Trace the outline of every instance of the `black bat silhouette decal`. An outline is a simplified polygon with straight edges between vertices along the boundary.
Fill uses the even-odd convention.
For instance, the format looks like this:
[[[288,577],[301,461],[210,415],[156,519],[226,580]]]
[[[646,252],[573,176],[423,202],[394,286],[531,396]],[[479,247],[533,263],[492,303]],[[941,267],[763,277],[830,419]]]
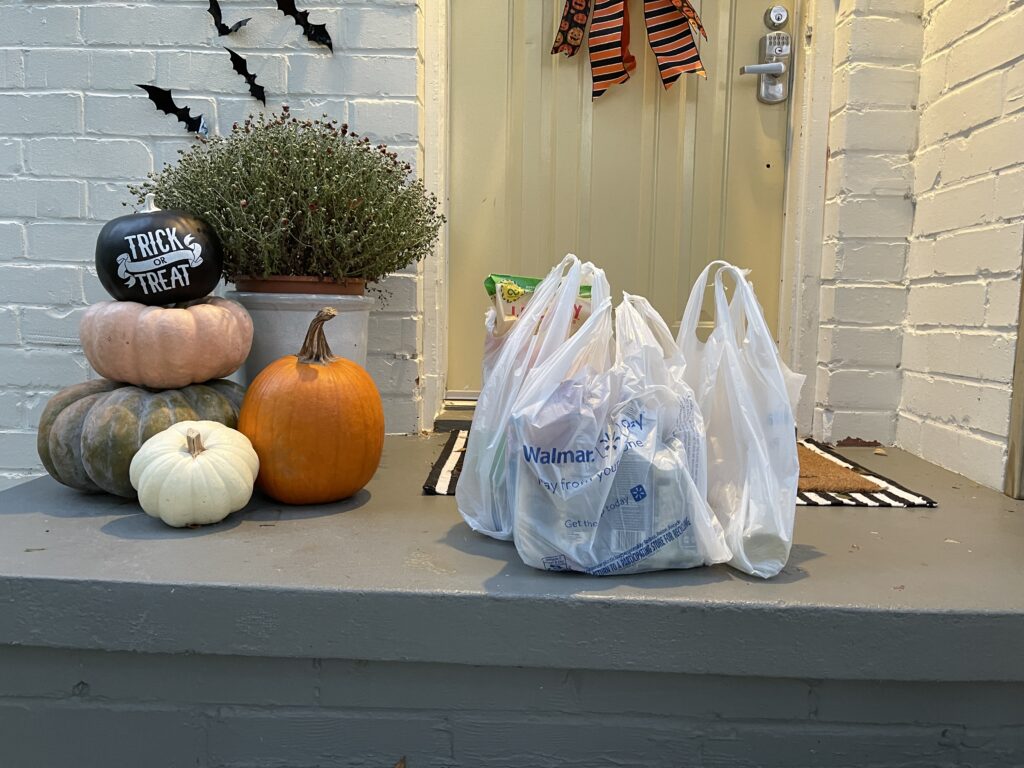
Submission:
[[[277,7],[285,15],[292,18],[297,25],[301,27],[306,38],[313,42],[325,45],[333,52],[332,41],[325,24],[311,24],[308,19],[309,11],[298,11],[294,0],[277,0]]]
[[[178,120],[186,125],[187,129],[204,137],[208,136],[208,128],[202,115],[192,116],[188,107],[179,107],[173,100],[171,90],[143,84],[135,84],[140,88],[146,91],[158,110],[164,113],[175,116]]]
[[[209,7],[208,12],[213,18],[219,36],[228,35],[237,31],[248,23],[251,19],[251,17],[244,18],[230,26],[224,24],[221,9],[218,0],[209,0]]]
[[[257,83],[255,75],[249,72],[247,62],[244,58],[231,49],[225,46],[225,50],[229,53],[232,65],[234,70],[245,79],[251,95],[266,105],[265,91],[264,87]]]

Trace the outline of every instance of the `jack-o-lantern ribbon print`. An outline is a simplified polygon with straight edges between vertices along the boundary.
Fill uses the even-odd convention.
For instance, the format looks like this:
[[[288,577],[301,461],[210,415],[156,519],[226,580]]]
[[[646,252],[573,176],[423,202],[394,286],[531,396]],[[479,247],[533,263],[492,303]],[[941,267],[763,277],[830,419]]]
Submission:
[[[572,57],[577,53],[585,38],[587,24],[590,16],[591,6],[591,0],[566,0],[565,5],[556,35],[552,50],[552,54],[564,53],[567,57]]]
[[[676,9],[686,17],[689,24],[693,32],[699,32],[706,41],[708,36],[698,14],[688,0],[671,0]]]
[[[695,73],[706,77],[706,71],[701,61],[695,35],[699,34],[707,40],[707,35],[699,16],[689,0],[644,0],[644,16],[649,44],[657,59],[659,74],[666,90],[684,73]],[[597,98],[613,85],[628,80],[637,63],[629,49],[629,23],[628,0],[594,0],[588,43],[593,83],[593,99]],[[575,56],[582,44],[591,10],[591,0],[567,0],[552,50],[553,54],[564,53],[569,57]]]

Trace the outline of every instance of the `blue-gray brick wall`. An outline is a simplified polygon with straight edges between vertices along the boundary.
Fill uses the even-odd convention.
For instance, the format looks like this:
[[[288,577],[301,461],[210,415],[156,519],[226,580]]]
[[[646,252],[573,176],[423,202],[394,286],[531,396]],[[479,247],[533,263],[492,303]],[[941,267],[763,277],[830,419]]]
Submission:
[[[1018,683],[927,683],[818,680],[372,662],[329,659],[288,659],[202,655],[170,655],[7,647],[0,649],[0,764],[8,768],[160,768],[311,768],[315,766],[391,766],[404,755],[410,768],[507,768],[635,766],[731,768],[834,766],[873,768],[1019,765],[1024,749],[1024,686]]]

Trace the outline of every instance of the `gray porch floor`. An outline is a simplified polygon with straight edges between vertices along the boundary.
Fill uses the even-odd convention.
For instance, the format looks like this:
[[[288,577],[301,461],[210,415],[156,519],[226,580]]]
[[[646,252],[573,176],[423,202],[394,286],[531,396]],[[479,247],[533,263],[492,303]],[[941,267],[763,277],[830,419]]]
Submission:
[[[382,600],[419,597],[427,618],[440,607],[467,621],[501,603],[526,601],[585,609],[608,602],[662,617],[665,605],[677,606],[676,617],[697,610],[713,625],[722,617],[712,607],[766,612],[765,619],[793,614],[834,625],[835,611],[857,618],[857,626],[915,616],[928,625],[972,617],[979,644],[969,658],[958,659],[948,675],[1024,680],[1024,654],[999,659],[1001,633],[988,632],[1000,625],[1024,629],[1024,505],[895,449],[881,458],[868,449],[847,449],[849,457],[939,501],[938,509],[799,508],[791,563],[778,578],[766,582],[720,567],[606,578],[538,572],[521,564],[512,545],[473,534],[458,516],[454,498],[422,496],[420,487],[445,436],[388,438],[381,468],[367,490],[344,504],[289,509],[259,498],[223,523],[198,530],[174,530],[139,512],[134,502],[103,495],[82,495],[43,477],[0,494],[0,583],[30,599],[32,589],[77,591],[87,585],[117,585],[144,592],[156,585],[186,585],[228,595],[258,590],[263,601],[299,592],[312,601],[332,594],[339,602],[373,594]],[[56,621],[77,609],[74,600],[51,603],[27,599],[0,615],[0,640],[64,644],[78,639],[90,645],[158,650],[219,646],[230,639],[212,632],[219,619],[190,610],[163,633],[141,632],[121,617],[83,611],[79,622]],[[436,660],[515,664],[551,663],[564,652],[566,664],[576,660],[576,642],[590,643],[582,626],[569,632],[565,649],[555,642],[505,655],[507,642],[462,644],[433,623],[415,638],[416,653]],[[294,636],[269,615],[270,630],[246,641],[252,652],[291,655],[290,640],[319,654],[359,652],[362,658],[405,658],[411,651],[399,637],[382,647],[376,638]],[[905,637],[873,640],[891,651],[869,661],[875,672],[909,678],[939,676],[930,648],[908,648]],[[826,675],[863,660],[809,658],[793,644],[772,658],[772,670],[797,675]],[[612,645],[594,649],[591,664],[662,669],[672,654],[653,653],[654,646],[671,638],[655,630],[647,640],[652,656],[621,660]],[[692,671],[726,671],[738,649],[671,664]],[[497,641],[508,628],[502,619],[494,627]],[[850,668],[847,673],[861,677],[871,670]]]
[[[448,751],[438,758],[432,741],[394,749],[424,756],[419,765],[568,764],[532,760],[509,752],[525,737],[509,725],[494,742],[472,736],[482,712],[510,710],[504,722],[523,722],[524,733],[553,719],[583,717],[592,707],[573,669],[597,686],[616,680],[594,722],[635,714],[657,719],[655,731],[692,728],[664,755],[733,728],[753,727],[751,739],[768,738],[780,752],[755,752],[750,765],[911,765],[910,761],[884,762],[896,743],[905,756],[941,741],[949,726],[961,729],[952,743],[921,764],[944,765],[946,757],[975,755],[971,764],[1015,764],[1010,756],[1024,748],[1024,505],[894,449],[875,457],[869,448],[847,450],[849,457],[939,501],[938,509],[799,508],[791,563],[780,577],[765,583],[722,567],[597,579],[524,567],[510,544],[479,537],[460,520],[453,498],[421,496],[420,486],[445,437],[387,438],[382,466],[369,488],[353,500],[329,507],[283,508],[262,498],[215,527],[177,532],[140,513],[134,503],[106,496],[84,496],[43,478],[0,493],[0,745],[16,744],[29,732],[33,707],[86,707],[75,684],[93,674],[92,691],[111,674],[99,661],[112,653],[144,680],[183,674],[180,659],[216,677],[230,658],[246,675],[272,675],[265,681],[269,691],[291,679],[288,668],[264,664],[270,658],[317,670],[301,712],[320,718],[350,717],[356,712],[405,711],[400,703],[382,704],[386,683],[372,683],[374,702],[324,711],[320,697],[332,684],[322,679],[321,660],[368,665],[391,682],[394,703],[412,695],[400,686],[413,686],[417,717],[435,717]],[[828,762],[798,739],[783,749],[774,741],[786,728],[821,730],[821,680],[847,713],[829,722],[816,744],[860,723],[848,742],[865,745],[856,762]],[[222,706],[240,706],[238,682],[226,682],[215,707],[169,691],[163,707],[176,707],[201,721],[205,745],[221,727]],[[567,693],[550,713],[500,670]],[[662,758],[658,740],[639,725],[621,737],[655,745],[644,765],[682,765]],[[788,684],[801,690],[797,715],[774,711]],[[677,708],[694,689],[712,701],[700,716]],[[893,742],[861,730],[897,724],[908,731]],[[196,765],[250,765],[243,759],[219,762],[196,745]],[[781,732],[756,736],[762,719],[780,718]],[[747,765],[748,762],[706,759],[710,742],[700,742],[706,765]],[[475,722],[459,742],[460,717]],[[59,668],[62,683],[38,683]],[[96,708],[111,707],[116,694],[94,701]],[[161,660],[143,675],[140,658]],[[105,753],[104,768],[121,764],[114,753]],[[0,746],[0,765],[49,764],[9,762]],[[665,688],[656,702],[641,692]],[[465,665],[484,669],[464,680]],[[455,744],[476,744],[458,756]],[[290,765],[253,759],[252,765]],[[615,714],[614,697],[622,697],[622,710]],[[335,682],[348,692],[348,677]]]

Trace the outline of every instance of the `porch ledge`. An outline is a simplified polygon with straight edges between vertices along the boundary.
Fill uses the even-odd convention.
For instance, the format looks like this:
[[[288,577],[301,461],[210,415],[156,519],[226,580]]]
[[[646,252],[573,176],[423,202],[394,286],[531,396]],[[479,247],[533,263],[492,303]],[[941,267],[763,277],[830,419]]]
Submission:
[[[45,477],[0,493],[0,644],[139,652],[348,659],[802,678],[926,681],[1024,681],[1024,505],[896,450],[877,458],[868,449],[849,452],[858,461],[917,488],[939,501],[936,510],[803,508],[798,511],[795,548],[788,569],[769,583],[721,567],[602,579],[534,571],[521,564],[512,545],[474,535],[459,518],[453,498],[420,496],[420,486],[443,440],[436,437],[388,438],[382,468],[369,488],[349,503],[325,507],[283,508],[262,498],[216,527],[178,532],[140,513],[132,501],[75,493]]]

